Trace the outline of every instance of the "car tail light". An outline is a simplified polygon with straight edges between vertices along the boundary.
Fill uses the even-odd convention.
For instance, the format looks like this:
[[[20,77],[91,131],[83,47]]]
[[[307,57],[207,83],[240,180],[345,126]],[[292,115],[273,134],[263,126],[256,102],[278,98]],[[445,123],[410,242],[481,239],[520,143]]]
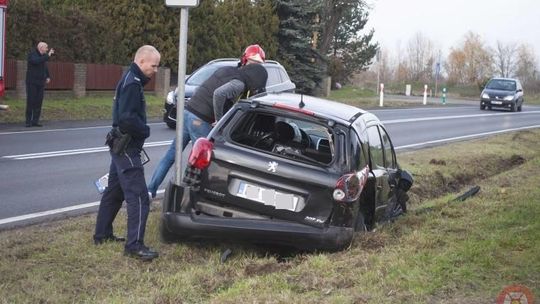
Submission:
[[[299,107],[295,107],[284,104],[277,103],[272,106],[275,108],[283,109],[287,110],[300,113],[307,115],[313,116],[315,115],[314,112],[307,110],[305,110]]]
[[[369,172],[369,167],[367,166],[360,171],[355,173],[346,174],[340,177],[337,182],[333,193],[333,197],[335,201],[342,202],[354,202],[359,198],[362,191],[367,181]]]
[[[200,138],[196,140],[196,141],[189,156],[188,163],[193,167],[199,169],[204,169],[209,166],[211,159],[213,144],[211,141],[206,138]]]

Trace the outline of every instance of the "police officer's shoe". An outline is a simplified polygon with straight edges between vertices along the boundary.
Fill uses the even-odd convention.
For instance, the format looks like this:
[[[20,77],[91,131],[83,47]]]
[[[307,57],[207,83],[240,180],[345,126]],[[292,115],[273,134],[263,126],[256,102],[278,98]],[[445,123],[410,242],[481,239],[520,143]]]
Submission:
[[[154,251],[153,251],[147,247],[143,246],[136,250],[131,250],[125,249],[124,251],[124,255],[132,257],[137,258],[144,261],[150,261],[159,256],[158,252]]]
[[[123,237],[118,237],[113,235],[108,237],[96,239],[95,237],[94,242],[94,244],[97,245],[104,244],[102,243],[109,242],[125,242],[126,239]]]

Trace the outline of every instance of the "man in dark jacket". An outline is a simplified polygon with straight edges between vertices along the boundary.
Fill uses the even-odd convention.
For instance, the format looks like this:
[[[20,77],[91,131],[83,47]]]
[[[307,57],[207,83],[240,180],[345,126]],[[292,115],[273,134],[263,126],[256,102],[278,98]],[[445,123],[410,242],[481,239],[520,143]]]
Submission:
[[[39,127],[43,126],[39,123],[44,93],[45,84],[50,82],[49,72],[47,66],[47,62],[52,54],[54,54],[54,48],[49,50],[48,45],[44,42],[39,42],[36,48],[28,54],[27,62],[26,85],[27,94],[26,113],[26,127],[30,127],[34,126]]]
[[[112,224],[124,200],[127,205],[127,239],[123,254],[148,261],[158,257],[158,253],[145,246],[144,241],[145,228],[149,210],[149,198],[144,175],[143,162],[141,156],[144,141],[150,134],[150,129],[147,124],[146,113],[146,104],[143,92],[144,86],[157,71],[160,60],[160,53],[152,46],[146,45],[139,48],[135,55],[134,61],[118,83],[113,105],[113,130],[109,134],[107,141],[111,147],[110,153],[112,160],[110,165],[108,185],[103,194],[98,211],[94,239],[96,245],[109,241],[125,241],[126,239],[114,235]]]
[[[248,97],[258,93],[264,91],[268,75],[266,69],[260,64],[264,61],[258,55],[258,61],[252,61],[239,68],[235,67],[223,67],[215,71],[195,92],[189,101],[185,106],[184,114],[183,137],[182,149],[184,149],[190,140],[194,142],[201,137],[206,137],[209,133],[214,123],[218,121],[237,100],[242,97]],[[148,188],[154,198],[158,188],[175,160],[175,152],[176,139],[175,139],[162,159],[155,170]]]

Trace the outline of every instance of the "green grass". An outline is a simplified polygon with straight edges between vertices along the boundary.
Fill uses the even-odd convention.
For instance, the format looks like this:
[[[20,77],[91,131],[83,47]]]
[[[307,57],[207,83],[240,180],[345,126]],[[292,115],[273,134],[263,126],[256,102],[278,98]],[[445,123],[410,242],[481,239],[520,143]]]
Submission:
[[[105,94],[104,96],[92,97],[86,97],[78,99],[72,98],[45,98],[43,102],[41,120],[46,121],[77,120],[88,120],[111,119],[112,105],[113,94]],[[26,101],[18,99],[4,98],[3,103],[9,105],[10,111],[0,111],[0,123],[24,123],[25,117]],[[155,118],[160,117],[163,106],[164,99],[155,96],[151,94],[145,94],[147,102],[147,114],[149,118]]]
[[[377,227],[375,231],[358,235],[349,249],[334,253],[308,253],[293,255],[280,259],[257,248],[235,244],[205,242],[199,243],[164,244],[158,240],[159,202],[153,203],[147,227],[146,243],[159,250],[161,256],[153,262],[146,263],[122,256],[123,245],[110,243],[95,248],[91,241],[96,215],[89,215],[7,231],[0,232],[0,303],[493,303],[501,290],[509,284],[526,285],[538,299],[540,292],[540,177],[540,130],[533,130],[399,154],[401,166],[408,169],[415,175],[415,184],[410,192],[411,200],[409,213],[395,222]],[[462,202],[451,202],[453,198],[473,185],[482,186],[477,195]],[[125,234],[126,214],[122,210],[115,223],[117,234]],[[230,247],[234,252],[224,264],[220,263],[220,253]]]

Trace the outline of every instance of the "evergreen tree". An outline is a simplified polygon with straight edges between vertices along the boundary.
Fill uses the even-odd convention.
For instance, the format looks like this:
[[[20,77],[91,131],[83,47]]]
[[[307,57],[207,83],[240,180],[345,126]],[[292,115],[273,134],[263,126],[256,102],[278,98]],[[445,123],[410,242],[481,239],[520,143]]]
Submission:
[[[292,80],[297,85],[297,92],[312,94],[325,75],[326,65],[324,58],[320,54],[313,46],[312,40],[318,29],[316,25],[319,5],[314,1],[288,0],[275,0],[276,11],[280,21],[280,28],[278,34],[279,50],[278,57],[281,62],[286,68]]]
[[[7,58],[25,59],[28,51],[40,41],[45,41],[56,50],[55,60],[91,63],[108,63],[125,65],[130,63],[137,48],[144,44],[153,44],[162,54],[161,65],[169,67],[176,72],[178,65],[178,48],[180,17],[180,9],[166,7],[163,0],[125,0],[103,1],[51,0],[11,0],[8,10],[7,25]],[[188,54],[187,71],[188,73],[212,59],[224,57],[238,58],[248,44],[258,43],[265,49],[270,59],[276,54],[278,47],[276,36],[278,30],[279,22],[273,10],[272,0],[201,0],[199,6],[189,10]]]
[[[347,82],[352,74],[366,69],[371,63],[379,47],[377,43],[373,44],[371,42],[374,32],[373,30],[363,36],[361,33],[368,20],[367,6],[364,0],[321,0],[323,5],[321,26],[322,30],[322,34],[321,43],[319,47],[320,52],[331,57],[331,68],[329,68],[329,73],[332,77],[333,83],[338,82]]]

